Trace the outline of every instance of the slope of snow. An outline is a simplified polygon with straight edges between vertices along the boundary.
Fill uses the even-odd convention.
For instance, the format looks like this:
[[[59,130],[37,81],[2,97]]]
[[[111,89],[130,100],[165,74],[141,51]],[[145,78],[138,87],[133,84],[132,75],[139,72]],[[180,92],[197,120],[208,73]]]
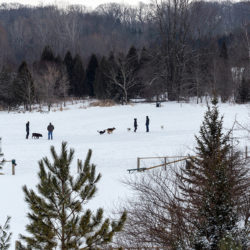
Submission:
[[[72,173],[76,173],[76,159],[84,159],[89,148],[93,149],[92,163],[97,164],[97,172],[102,172],[102,178],[98,186],[98,193],[89,205],[93,210],[102,207],[108,211],[129,194],[129,189],[122,184],[121,180],[129,176],[127,169],[136,168],[136,157],[151,156],[160,156],[183,155],[191,152],[195,144],[194,135],[198,133],[207,105],[187,104],[180,104],[172,102],[167,102],[160,108],[156,108],[154,104],[140,104],[124,106],[80,108],[80,105],[68,106],[68,110],[43,114],[35,112],[31,113],[14,113],[0,112],[0,137],[2,137],[2,150],[6,160],[16,159],[17,164],[15,177],[11,175],[11,163],[6,163],[2,171],[6,174],[0,177],[0,194],[1,198],[0,213],[0,224],[3,225],[7,215],[11,216],[12,245],[11,249],[14,249],[14,243],[18,238],[19,233],[25,234],[26,216],[28,210],[24,200],[22,186],[26,184],[30,188],[34,188],[37,183],[38,161],[45,156],[50,156],[50,146],[54,145],[59,153],[62,140],[68,142],[68,148],[75,148],[75,158],[72,167]],[[248,120],[248,106],[242,105],[219,104],[220,113],[224,115],[224,128],[230,129],[236,116],[238,121],[246,124]],[[42,133],[44,137],[38,140],[32,139],[25,140],[25,125],[26,121],[30,121],[30,133],[35,132]],[[48,141],[46,128],[50,121],[55,126],[54,141]],[[112,134],[99,135],[96,130],[102,130],[110,127],[117,128]],[[150,119],[150,133],[145,133],[145,118],[147,114]],[[138,119],[138,133],[132,132],[134,118]],[[145,160],[141,167],[150,167]],[[247,145],[247,141],[241,140],[241,146]],[[126,128],[132,128],[129,133]]]

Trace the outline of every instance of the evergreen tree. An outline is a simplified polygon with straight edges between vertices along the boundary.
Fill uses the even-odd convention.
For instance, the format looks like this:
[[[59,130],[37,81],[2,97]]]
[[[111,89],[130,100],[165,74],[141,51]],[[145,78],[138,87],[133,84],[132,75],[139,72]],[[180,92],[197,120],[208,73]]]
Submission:
[[[133,45],[129,50],[127,56],[128,69],[129,67],[131,71],[131,72],[137,80],[138,83],[139,81],[139,74],[138,76],[139,70],[139,59],[138,55],[137,50]],[[129,98],[130,98],[134,97],[138,95],[141,89],[141,84],[136,84],[135,86],[130,89],[129,94]]]
[[[80,55],[76,55],[73,61],[72,78],[72,80],[71,85],[73,90],[72,91],[73,95],[76,96],[80,97],[86,94],[87,94],[86,88],[84,84],[84,78],[85,74],[84,69]]]
[[[92,97],[94,96],[94,84],[96,76],[96,72],[98,68],[98,61],[95,54],[92,54],[92,55],[89,62],[87,67],[86,72],[85,86],[87,87],[88,95]]]
[[[17,76],[13,83],[13,93],[16,105],[17,104],[24,104],[24,105],[27,111],[29,109],[31,112],[31,105],[34,103],[35,95],[34,83],[26,62],[24,61],[19,67]]]
[[[14,104],[13,89],[12,87],[14,75],[12,71],[7,69],[8,68],[3,67],[1,72],[0,73],[0,101],[1,105],[5,106],[6,105],[9,107]]]
[[[45,47],[42,52],[41,57],[41,61],[44,61],[55,62],[55,57],[52,50],[50,46],[45,46]]]
[[[232,95],[233,84],[232,77],[231,67],[229,63],[228,56],[228,50],[225,42],[224,40],[220,49],[220,52],[218,60],[217,65],[216,64],[217,69],[214,73],[215,75],[214,77],[218,79],[216,79],[218,86],[217,85],[218,90],[219,95],[220,94],[222,102],[226,102]]]
[[[142,67],[149,62],[150,62],[150,59],[149,54],[146,48],[144,46],[143,49],[142,48],[140,57],[139,61],[139,64],[140,68],[144,68]]]
[[[89,209],[84,210],[83,205],[93,198],[97,190],[96,185],[102,176],[99,173],[96,177],[96,166],[90,163],[92,151],[90,149],[84,163],[78,160],[78,175],[74,178],[70,173],[70,166],[73,160],[74,152],[72,149],[68,152],[66,143],[62,143],[61,154],[57,154],[54,147],[50,147],[53,160],[51,163],[47,157],[43,158],[39,163],[40,170],[39,173],[38,195],[34,190],[30,190],[24,185],[25,200],[28,204],[31,211],[27,214],[31,222],[25,227],[31,236],[20,236],[26,242],[27,246],[19,246],[20,249],[45,249],[49,250],[58,247],[63,250],[74,249],[81,249],[84,245],[84,249],[98,249],[111,241],[114,234],[121,230],[126,218],[126,212],[122,216],[117,222],[107,219],[103,220],[103,209],[99,208],[95,214]]]
[[[193,244],[195,249],[214,250],[218,249],[222,239],[229,234],[234,236],[234,241],[237,242],[237,237],[234,235],[239,232],[238,223],[240,220],[239,205],[246,190],[248,190],[249,184],[247,180],[247,171],[245,167],[246,163],[241,157],[240,152],[236,151],[230,143],[231,131],[223,135],[223,117],[219,117],[218,109],[216,105],[217,101],[214,99],[212,110],[209,106],[205,116],[204,121],[201,127],[199,136],[196,136],[197,145],[196,150],[197,158],[190,158],[189,163],[179,176],[180,183],[180,187],[182,191],[184,206],[185,216],[188,221],[193,227]]]
[[[95,80],[94,85],[94,90],[95,96],[99,99],[103,99],[107,98],[107,92],[108,80],[106,74],[106,72],[108,67],[107,63],[107,59],[104,57],[103,57],[100,62],[99,67],[97,68]]]
[[[68,50],[64,58],[64,61],[63,61],[67,71],[69,82],[70,87],[69,88],[69,94],[72,95],[73,93],[74,88],[73,85],[72,81],[73,75],[73,59],[71,54]]]
[[[1,225],[0,228],[0,248],[1,250],[5,250],[9,249],[10,245],[10,241],[11,239],[12,233],[8,233],[9,227],[9,225],[10,217],[7,217],[7,219],[3,227]]]
[[[135,47],[133,45],[129,50],[127,55],[128,63],[133,70],[134,72],[138,70],[139,66],[139,60],[137,51]]]
[[[220,52],[220,57],[226,60],[228,59],[228,52],[227,47],[225,41],[223,41]]]

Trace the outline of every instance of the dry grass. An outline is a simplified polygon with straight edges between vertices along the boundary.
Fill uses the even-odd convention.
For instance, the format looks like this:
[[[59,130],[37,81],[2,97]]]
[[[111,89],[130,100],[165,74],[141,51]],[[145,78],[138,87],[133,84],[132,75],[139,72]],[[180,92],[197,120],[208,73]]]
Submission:
[[[79,109],[86,109],[88,107],[84,106],[80,106]]]
[[[96,106],[101,107],[109,107],[114,106],[117,104],[112,100],[106,99],[108,100],[98,100],[90,103],[89,106],[92,107],[98,107]]]

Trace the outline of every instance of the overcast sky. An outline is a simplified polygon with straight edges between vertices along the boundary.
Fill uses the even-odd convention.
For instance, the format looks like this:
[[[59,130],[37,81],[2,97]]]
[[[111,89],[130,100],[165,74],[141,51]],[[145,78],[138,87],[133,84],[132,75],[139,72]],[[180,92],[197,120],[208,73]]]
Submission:
[[[51,4],[55,4],[60,6],[64,6],[70,4],[81,4],[90,7],[94,8],[101,4],[106,3],[113,2],[130,4],[135,5],[139,3],[140,2],[149,3],[152,1],[150,0],[40,0],[0,0],[0,3],[10,3],[14,2],[18,3],[34,5],[39,5],[44,4],[42,5]]]

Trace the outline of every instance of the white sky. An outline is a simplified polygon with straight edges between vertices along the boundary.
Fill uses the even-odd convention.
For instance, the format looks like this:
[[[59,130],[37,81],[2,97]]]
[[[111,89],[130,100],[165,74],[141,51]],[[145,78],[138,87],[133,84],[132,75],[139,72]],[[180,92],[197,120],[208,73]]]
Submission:
[[[53,4],[61,6],[63,6],[71,4],[81,4],[90,7],[94,8],[101,4],[106,3],[115,2],[119,3],[123,3],[127,4],[136,5],[140,2],[146,3],[150,3],[152,1],[150,0],[0,0],[0,3],[13,3],[13,2],[17,3],[33,5],[42,5]]]

